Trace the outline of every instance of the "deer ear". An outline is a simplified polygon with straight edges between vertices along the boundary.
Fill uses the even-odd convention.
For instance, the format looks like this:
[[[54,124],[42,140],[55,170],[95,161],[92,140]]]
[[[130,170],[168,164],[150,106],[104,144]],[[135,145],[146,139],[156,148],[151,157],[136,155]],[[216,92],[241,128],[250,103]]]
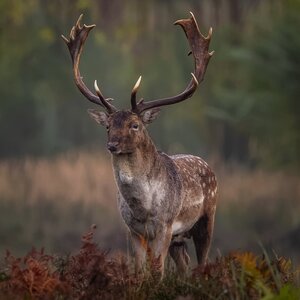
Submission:
[[[108,116],[105,112],[96,110],[94,109],[88,109],[88,113],[91,117],[94,120],[99,124],[103,126],[108,127]]]
[[[147,110],[142,113],[141,112],[141,117],[144,124],[149,124],[153,121],[155,120],[158,115],[160,111],[160,108],[154,108]]]

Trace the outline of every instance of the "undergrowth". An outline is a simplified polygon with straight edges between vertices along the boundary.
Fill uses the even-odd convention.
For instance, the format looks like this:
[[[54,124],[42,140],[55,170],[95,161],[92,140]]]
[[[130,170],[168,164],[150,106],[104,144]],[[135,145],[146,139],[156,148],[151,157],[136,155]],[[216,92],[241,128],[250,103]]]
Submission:
[[[158,283],[150,274],[136,275],[133,271],[132,267],[122,255],[111,257],[108,252],[100,249],[93,239],[95,227],[92,227],[90,231],[82,236],[82,244],[78,253],[64,257],[45,254],[43,249],[39,250],[33,249],[26,255],[20,258],[15,257],[7,251],[0,273],[0,299],[140,299],[249,299],[280,300],[284,299],[293,300],[300,300],[299,276],[300,268],[293,268],[291,261],[285,258],[274,255],[270,257],[264,252],[258,256],[250,252],[234,252],[228,255],[218,257],[212,262],[203,267],[199,266],[194,269],[185,278],[177,276],[175,272],[167,270],[163,280]]]

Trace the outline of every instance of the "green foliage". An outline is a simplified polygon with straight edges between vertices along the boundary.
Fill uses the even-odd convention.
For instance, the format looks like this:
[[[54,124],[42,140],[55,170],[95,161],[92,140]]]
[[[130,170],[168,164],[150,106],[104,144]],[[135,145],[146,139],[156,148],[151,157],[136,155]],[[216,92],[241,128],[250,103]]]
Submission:
[[[272,297],[272,300],[296,300],[300,298],[300,292],[299,288],[293,286],[289,284],[285,284],[280,290],[278,295]]]
[[[298,154],[300,150],[299,121],[300,108],[298,99],[300,92],[300,88],[299,84],[300,76],[299,70],[300,66],[299,52],[300,48],[300,38],[295,29],[300,27],[299,4],[297,9],[295,5],[298,1],[287,1],[286,4],[290,9],[284,10],[280,16],[273,20],[270,28],[264,28],[264,24],[258,24],[255,33],[251,34],[250,39],[244,47],[244,52],[248,53],[246,61],[246,69],[249,73],[248,81],[246,85],[246,101],[250,102],[249,110],[245,119],[248,124],[247,129],[252,137],[256,140],[257,148],[255,153],[260,160],[270,165],[274,164],[278,166],[296,164],[299,166]]]
[[[220,54],[217,63],[222,70],[222,74],[216,74],[217,82],[212,83],[211,92],[213,100],[205,113],[219,124],[215,131],[222,131],[221,137],[224,141],[219,141],[219,146],[227,157],[235,160],[239,158],[273,167],[286,167],[299,168],[298,154],[300,149],[299,122],[299,77],[299,59],[300,39],[296,29],[300,27],[299,6],[299,0],[295,1],[276,1],[271,4],[267,1],[260,4],[258,9],[249,14],[243,27],[237,31],[233,28],[222,34],[215,47]]]
[[[233,1],[152,1],[142,2],[134,0],[123,2],[102,0],[50,1],[33,0],[25,1],[1,0],[0,5],[2,16],[0,23],[0,83],[0,136],[1,142],[0,157],[51,154],[73,148],[92,146],[96,143],[104,144],[104,134],[86,116],[85,111],[88,106],[74,86],[68,53],[59,36],[68,32],[80,13],[84,13],[84,22],[97,24],[86,45],[81,64],[82,73],[88,86],[92,87],[93,80],[97,78],[105,95],[113,97],[120,107],[128,107],[130,90],[139,75],[143,74],[143,82],[140,93],[146,100],[178,93],[183,89],[188,81],[192,67],[191,59],[187,57],[188,48],[185,38],[178,29],[173,29],[170,25],[175,19],[186,17],[189,10],[194,11],[204,35],[210,25],[215,28],[211,47],[216,53],[210,63],[201,92],[197,92],[192,101],[169,108],[154,125],[152,131],[156,141],[163,150],[213,154],[227,160],[234,160],[278,167],[286,166],[296,169],[299,165],[300,140],[299,135],[299,59],[300,39],[298,33],[299,23],[299,0]]]

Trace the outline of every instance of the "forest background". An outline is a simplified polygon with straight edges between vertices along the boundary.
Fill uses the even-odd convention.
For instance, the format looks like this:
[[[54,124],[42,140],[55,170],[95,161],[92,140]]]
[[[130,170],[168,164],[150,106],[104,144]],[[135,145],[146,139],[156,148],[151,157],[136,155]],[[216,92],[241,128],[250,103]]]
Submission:
[[[219,183],[219,200],[212,254],[225,253],[233,249],[258,250],[261,244],[281,255],[289,256],[296,262],[300,262],[300,179],[299,175],[300,159],[300,35],[300,0],[213,0],[183,1],[151,0],[147,1],[89,0],[44,1],[40,0],[0,0],[0,252],[10,249],[13,253],[24,254],[33,246],[44,246],[49,251],[64,253],[72,251],[80,245],[80,235],[93,223],[98,224],[97,239],[101,247],[127,252],[128,247],[126,230],[118,213],[115,197],[116,190],[111,169],[109,156],[105,151],[106,132],[89,119],[86,110],[93,106],[79,93],[74,84],[69,55],[60,35],[68,35],[70,29],[81,13],[86,24],[97,24],[86,43],[81,64],[81,73],[91,89],[96,78],[105,96],[114,98],[117,107],[129,107],[131,89],[140,74],[144,76],[139,94],[147,100],[176,94],[184,89],[193,69],[192,59],[187,56],[189,49],[184,34],[171,24],[178,19],[186,18],[192,10],[204,35],[213,26],[213,36],[210,49],[215,51],[206,73],[205,80],[191,100],[163,109],[157,121],[148,128],[158,147],[168,153],[190,153],[201,156],[209,162],[216,171]]]

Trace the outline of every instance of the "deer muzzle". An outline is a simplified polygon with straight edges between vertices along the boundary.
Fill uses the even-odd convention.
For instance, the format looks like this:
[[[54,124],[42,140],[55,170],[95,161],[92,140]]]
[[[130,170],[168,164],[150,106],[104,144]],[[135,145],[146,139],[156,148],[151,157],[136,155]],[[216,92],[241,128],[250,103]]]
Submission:
[[[107,145],[107,149],[112,153],[113,153],[117,152],[118,148],[119,142],[108,142]]]

